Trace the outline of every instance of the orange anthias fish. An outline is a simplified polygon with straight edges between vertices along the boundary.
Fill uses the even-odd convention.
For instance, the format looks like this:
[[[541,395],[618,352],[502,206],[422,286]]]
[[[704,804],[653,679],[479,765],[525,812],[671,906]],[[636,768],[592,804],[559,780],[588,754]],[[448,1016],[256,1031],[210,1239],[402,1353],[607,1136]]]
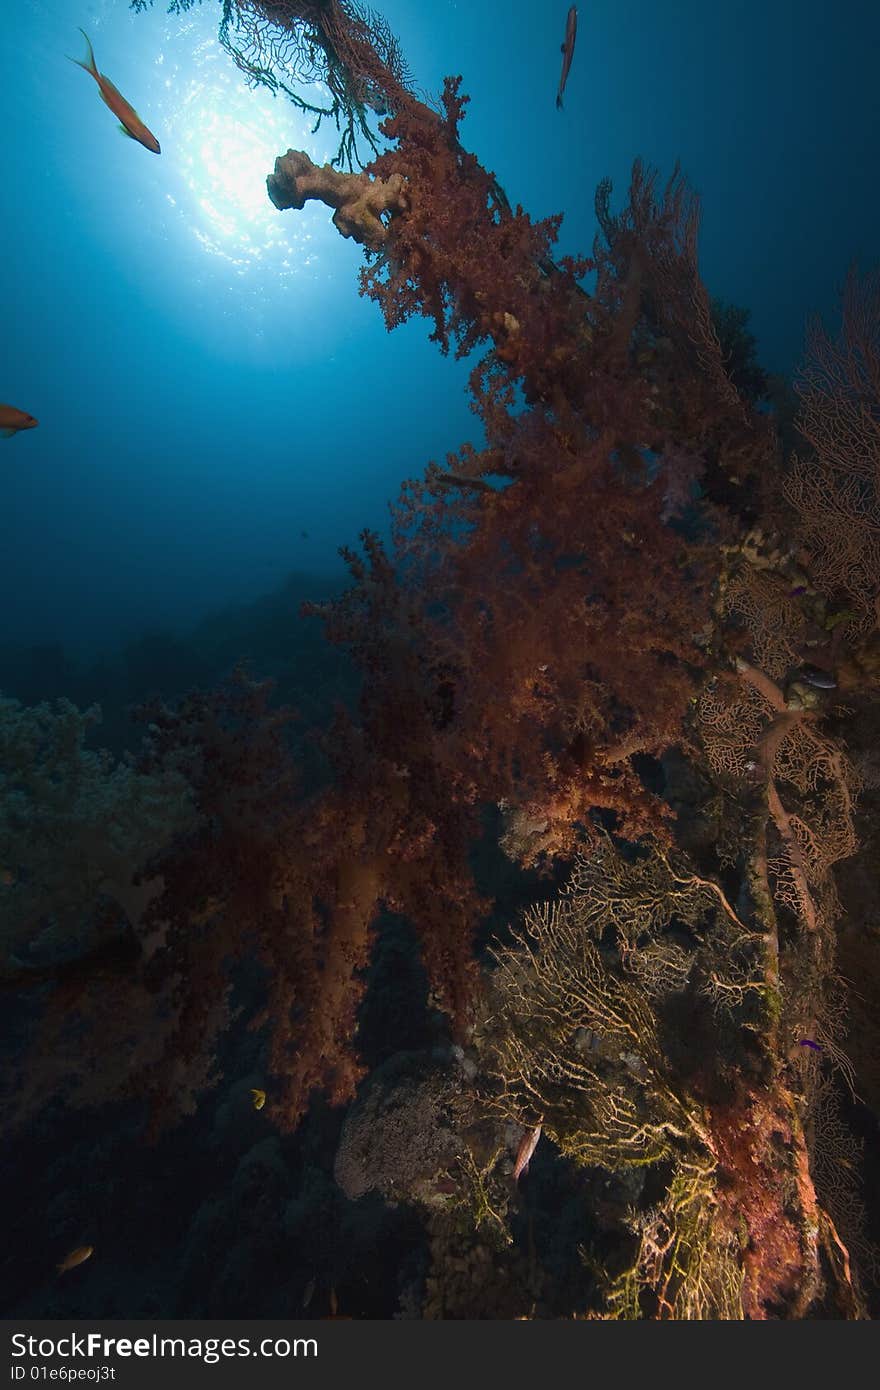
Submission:
[[[150,151],[159,154],[161,151],[159,142],[135,111],[109,79],[98,72],[91,43],[84,31],[79,29],[86,41],[88,48],[87,61],[69,59],[93,76],[98,85],[102,99],[109,108],[118,118],[122,132],[140,143]]]
[[[37,419],[28,413],[10,405],[0,404],[0,437],[8,438],[21,431],[33,428],[38,425]]]
[[[86,1245],[77,1248],[70,1252],[57,1267],[58,1274],[61,1274],[72,1269],[86,1261],[93,1253],[94,1247],[90,1245]]]
[[[542,1133],[542,1125],[539,1124],[533,1129],[526,1132],[519,1146],[514,1167],[513,1178],[514,1183],[518,1182],[519,1178],[527,1174],[530,1162]]]
[[[577,29],[577,7],[573,5],[569,9],[567,17],[565,39],[561,47],[563,57],[560,81],[556,101],[556,109],[562,109],[562,98],[572,62],[575,45]]]

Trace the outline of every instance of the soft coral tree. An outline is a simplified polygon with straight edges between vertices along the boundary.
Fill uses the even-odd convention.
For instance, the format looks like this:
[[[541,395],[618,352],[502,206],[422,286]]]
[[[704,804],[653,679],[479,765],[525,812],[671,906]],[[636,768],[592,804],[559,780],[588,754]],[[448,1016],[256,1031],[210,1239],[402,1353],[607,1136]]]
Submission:
[[[611,1116],[634,1103],[660,1132],[659,1158],[676,1164],[660,1224],[644,1216],[640,1267],[667,1315],[736,1310],[735,1279],[748,1277],[743,1312],[802,1314],[821,1290],[821,1264],[847,1258],[813,1191],[791,1024],[815,1019],[833,964],[831,856],[804,868],[811,820],[836,830],[835,858],[851,851],[850,782],[837,745],[789,702],[759,660],[794,651],[795,620],[782,643],[766,633],[766,599],[776,582],[733,594],[746,531],[781,485],[771,422],[744,399],[730,373],[697,262],[698,206],[677,171],[662,190],[654,173],[637,162],[624,209],[613,215],[607,182],[596,197],[600,233],[591,259],[553,261],[558,218],[534,224],[460,142],[464,97],[450,79],[435,111],[401,83],[353,7],[330,0],[312,14],[341,26],[335,54],[388,100],[387,149],[360,175],[317,168],[303,150],[279,158],[268,189],[279,208],[323,198],[339,230],[368,249],[361,285],[392,328],[418,313],[443,351],[477,354],[469,384],[484,436],[404,487],[389,550],[365,532],[363,556],[345,551],[354,582],[341,600],[319,608],[331,640],[350,649],[363,676],[358,714],[340,713],[327,738],[332,778],[307,796],[292,773],[278,722],[257,690],[196,699],[155,718],[160,756],[184,759],[204,823],[158,862],[167,887],[156,916],[168,926],[151,975],[163,989],[178,981],[184,1056],[209,1042],[200,990],[220,996],[230,961],[253,947],[266,969],[273,1109],[293,1126],[318,1086],[339,1102],[350,1096],[360,1073],[352,1037],[379,906],[405,912],[418,931],[435,996],[467,1038],[478,979],[471,949],[484,904],[470,861],[486,807],[503,807],[502,847],[521,864],[553,867],[579,850],[599,865],[602,829],[662,857],[686,831],[705,858],[691,873],[747,945],[700,958],[715,1017],[729,1000],[756,1009],[722,1034],[733,1055],[714,1092],[689,1090],[681,1043],[648,987],[662,978],[673,994],[685,947],[678,941],[629,942],[624,991],[606,970],[612,928],[585,954],[587,982],[624,1000],[627,1031],[652,1052],[641,1067],[617,1056],[605,1096]],[[723,1236],[721,1282],[678,1300],[667,1256],[679,1234],[697,1262]],[[730,689],[747,696],[733,772],[715,763],[708,710]],[[295,44],[302,38],[304,5],[240,2],[235,11]],[[689,765],[685,792],[664,782],[676,747]],[[727,842],[714,846],[696,823],[710,804]],[[794,475],[810,514],[816,473]],[[856,590],[870,602],[877,596],[873,576]]]

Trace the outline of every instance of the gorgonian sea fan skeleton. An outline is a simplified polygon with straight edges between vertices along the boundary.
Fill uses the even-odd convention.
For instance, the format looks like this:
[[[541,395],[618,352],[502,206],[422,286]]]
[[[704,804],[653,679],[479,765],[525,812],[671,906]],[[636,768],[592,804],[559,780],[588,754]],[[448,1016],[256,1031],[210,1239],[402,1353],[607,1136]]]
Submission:
[[[370,111],[384,116],[412,97],[410,79],[397,39],[382,16],[353,0],[223,0],[219,40],[250,84],[285,94],[298,108],[316,116],[313,134],[327,116],[333,118],[342,138],[332,163],[350,168],[363,165],[358,155],[358,138],[364,139],[375,154],[379,148],[369,122]],[[170,0],[168,13],[181,14],[192,8],[197,0]],[[145,10],[153,0],[132,0],[133,10]],[[329,101],[317,90],[322,83],[329,91]],[[309,89],[311,100],[301,94]]]

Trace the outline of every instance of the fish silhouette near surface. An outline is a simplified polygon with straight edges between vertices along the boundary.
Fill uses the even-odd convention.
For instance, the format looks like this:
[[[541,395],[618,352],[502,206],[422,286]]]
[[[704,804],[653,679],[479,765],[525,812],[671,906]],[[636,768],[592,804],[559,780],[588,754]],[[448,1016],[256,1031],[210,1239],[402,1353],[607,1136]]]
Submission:
[[[156,154],[162,153],[159,142],[137,113],[108,78],[98,72],[91,43],[84,30],[80,29],[89,49],[85,61],[71,58],[70,60],[93,76],[99,88],[101,96],[105,103],[118,119],[122,132]]]
[[[57,1273],[61,1274],[74,1268],[88,1260],[93,1253],[94,1247],[90,1245],[85,1245],[72,1250],[57,1266]]]
[[[577,6],[570,6],[567,16],[565,38],[561,46],[561,51],[563,56],[560,80],[556,101],[556,108],[562,110],[562,98],[571,66],[575,46],[577,29]]]
[[[39,423],[32,415],[13,406],[0,404],[0,437],[9,438],[21,431],[36,427]]]

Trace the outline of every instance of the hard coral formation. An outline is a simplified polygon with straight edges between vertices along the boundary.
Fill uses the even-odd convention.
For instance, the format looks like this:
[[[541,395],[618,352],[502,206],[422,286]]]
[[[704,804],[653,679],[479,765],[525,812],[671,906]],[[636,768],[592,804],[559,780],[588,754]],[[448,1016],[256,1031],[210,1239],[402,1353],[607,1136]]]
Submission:
[[[302,210],[308,200],[319,200],[334,209],[333,224],[343,237],[352,238],[371,250],[378,250],[386,240],[387,228],[382,215],[401,209],[404,184],[403,176],[395,175],[385,181],[360,174],[339,172],[330,165],[317,167],[305,152],[291,150],[276,159],[274,174],[266,180],[270,199],[278,210]]]
[[[371,1191],[379,1191],[387,1200],[437,1206],[449,1199],[450,1173],[456,1171],[466,1145],[462,1133],[472,1105],[461,1086],[462,1074],[433,1060],[402,1054],[375,1072],[346,1117],[334,1163],[334,1176],[345,1194],[354,1200]]]

